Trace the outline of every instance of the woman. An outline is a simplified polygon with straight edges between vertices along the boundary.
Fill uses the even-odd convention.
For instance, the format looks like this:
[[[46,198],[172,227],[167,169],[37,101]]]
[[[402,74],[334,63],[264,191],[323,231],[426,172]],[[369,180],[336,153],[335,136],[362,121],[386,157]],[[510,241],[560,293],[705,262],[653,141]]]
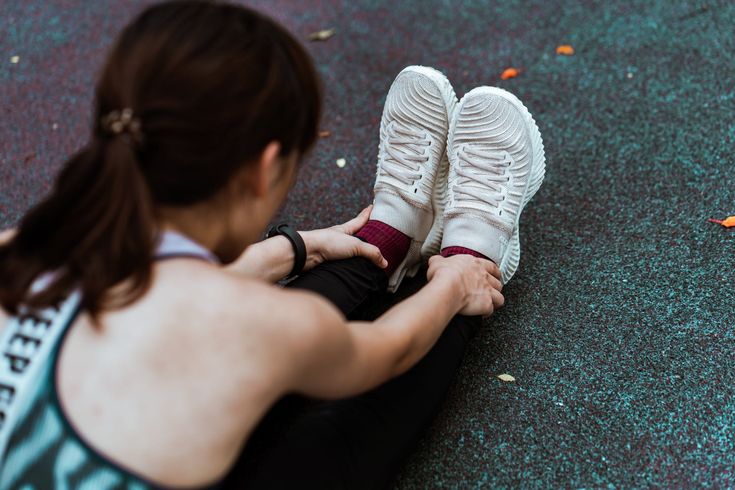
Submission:
[[[93,130],[89,144],[65,164],[50,195],[26,214],[18,228],[0,237],[0,320],[6,364],[0,382],[2,413],[0,488],[99,488],[200,487],[221,483],[273,487],[299,485],[372,487],[386,484],[438,406],[480,317],[503,305],[500,289],[518,267],[518,216],[543,178],[543,148],[533,120],[517,99],[497,89],[474,89],[458,105],[447,79],[429,68],[409,67],[394,81],[384,109],[374,205],[345,225],[298,234],[286,225],[275,229],[266,240],[258,241],[294,182],[298,163],[316,140],[321,101],[315,69],[302,47],[281,26],[243,7],[200,1],[173,1],[148,8],[124,30],[109,57],[97,87]],[[432,255],[426,273],[416,274],[423,257]],[[283,289],[272,284],[287,276],[298,276]]]

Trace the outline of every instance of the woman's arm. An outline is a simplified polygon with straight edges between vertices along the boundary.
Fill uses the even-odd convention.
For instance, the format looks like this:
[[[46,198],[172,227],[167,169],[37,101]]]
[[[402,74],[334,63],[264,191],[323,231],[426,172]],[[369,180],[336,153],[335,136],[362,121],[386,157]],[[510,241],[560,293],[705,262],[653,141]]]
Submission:
[[[357,217],[345,223],[329,228],[303,232],[299,232],[304,241],[307,252],[307,257],[304,272],[327,260],[336,260],[359,256],[366,257],[380,267],[386,267],[387,263],[377,247],[366,243],[353,236],[368,220],[372,205],[362,211]],[[238,259],[227,267],[230,271],[270,282],[275,282],[285,277],[291,272],[294,262],[294,252],[289,240],[281,235],[250,245]]]
[[[307,395],[325,398],[340,398],[363,392],[379,385],[411,368],[429,351],[453,316],[459,313],[469,315],[488,315],[503,304],[499,271],[493,262],[468,256],[456,256],[448,259],[437,256],[430,261],[429,282],[421,291],[395,306],[374,322],[348,322],[330,305],[323,301],[317,301],[312,297],[301,297],[299,305],[293,304],[294,311],[300,311],[302,319],[298,329],[292,329],[289,336],[295,343],[287,346],[297,353],[292,356],[293,372],[292,389]],[[313,319],[305,324],[305,318]]]
[[[294,250],[288,239],[283,236],[277,236],[261,241],[249,246],[238,259],[226,267],[232,271],[253,278],[258,278],[273,283],[287,276],[293,267],[294,263]],[[307,245],[307,265],[309,262],[309,245]]]

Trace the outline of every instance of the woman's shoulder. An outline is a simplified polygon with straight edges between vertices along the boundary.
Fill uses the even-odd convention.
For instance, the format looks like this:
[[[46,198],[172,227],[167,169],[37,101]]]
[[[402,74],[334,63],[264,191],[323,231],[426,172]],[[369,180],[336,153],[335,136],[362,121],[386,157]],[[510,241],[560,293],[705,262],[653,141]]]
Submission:
[[[244,340],[262,340],[262,348],[268,348],[270,338],[283,347],[288,337],[298,337],[309,330],[310,326],[318,324],[325,316],[334,317],[336,309],[315,293],[280,287],[221,268],[216,268],[204,263],[184,263],[180,264],[163,264],[156,269],[156,287],[151,292],[151,300],[159,299],[180,312],[197,334],[205,333],[200,328],[203,323],[207,324],[206,334],[216,331],[221,342],[239,342],[242,346]]]
[[[340,320],[341,315],[336,308],[314,293],[286,288],[242,276],[229,271],[201,265],[186,265],[181,267],[159,267],[156,289],[176,290],[177,297],[169,304],[179,311],[176,315],[180,320],[168,324],[167,331],[172,335],[180,331],[186,337],[185,344],[196,347],[196,354],[190,349],[176,349],[180,352],[187,352],[215,370],[224,368],[227,376],[237,385],[244,384],[266,396],[279,396],[290,389],[295,372],[312,357],[318,353],[320,343],[329,332],[328,328]],[[241,396],[250,396],[250,392],[242,392]],[[266,384],[256,389],[261,381]]]
[[[166,304],[166,308],[181,311],[190,318],[217,320],[216,324],[227,328],[232,322],[247,325],[249,319],[263,316],[272,297],[278,295],[278,289],[266,283],[240,275],[204,262],[189,260],[170,260],[156,264],[153,284],[145,299],[151,303]]]

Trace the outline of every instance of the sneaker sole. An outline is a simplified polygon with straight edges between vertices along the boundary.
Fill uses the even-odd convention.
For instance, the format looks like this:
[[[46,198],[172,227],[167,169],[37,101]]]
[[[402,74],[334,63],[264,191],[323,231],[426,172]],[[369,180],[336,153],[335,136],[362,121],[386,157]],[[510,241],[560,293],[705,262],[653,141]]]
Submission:
[[[446,146],[436,175],[432,193],[432,205],[434,213],[434,220],[427,236],[421,248],[421,257],[427,258],[440,252],[443,230],[443,215],[447,194],[447,185],[449,165]],[[403,69],[401,73],[409,71],[415,72],[425,76],[433,81],[439,88],[447,110],[447,124],[449,128],[458,103],[455,92],[448,78],[441,72],[433,68],[419,65],[414,65]],[[416,265],[408,274],[411,278],[415,274],[421,264]]]
[[[524,192],[519,211],[516,216],[511,239],[499,265],[501,273],[501,281],[504,285],[513,277],[519,265],[521,252],[520,246],[519,227],[520,218],[523,209],[540,188],[545,175],[545,153],[541,135],[534,118],[522,102],[513,94],[505,90],[495,87],[485,87],[474,88],[470,93],[476,94],[480,93],[500,97],[511,103],[522,115],[529,133],[532,147],[532,161],[529,173],[529,183]],[[454,132],[450,130],[447,144],[447,148],[451,147]]]

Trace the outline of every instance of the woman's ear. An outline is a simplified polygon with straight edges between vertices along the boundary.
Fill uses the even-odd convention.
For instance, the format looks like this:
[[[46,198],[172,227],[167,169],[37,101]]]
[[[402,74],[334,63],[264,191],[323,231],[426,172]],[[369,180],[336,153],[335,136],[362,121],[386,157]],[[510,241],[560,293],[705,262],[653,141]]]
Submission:
[[[277,180],[281,171],[280,166],[279,155],[281,147],[279,142],[273,140],[265,148],[261,154],[258,162],[253,166],[252,183],[253,183],[252,190],[253,194],[257,197],[262,197],[266,195]]]

